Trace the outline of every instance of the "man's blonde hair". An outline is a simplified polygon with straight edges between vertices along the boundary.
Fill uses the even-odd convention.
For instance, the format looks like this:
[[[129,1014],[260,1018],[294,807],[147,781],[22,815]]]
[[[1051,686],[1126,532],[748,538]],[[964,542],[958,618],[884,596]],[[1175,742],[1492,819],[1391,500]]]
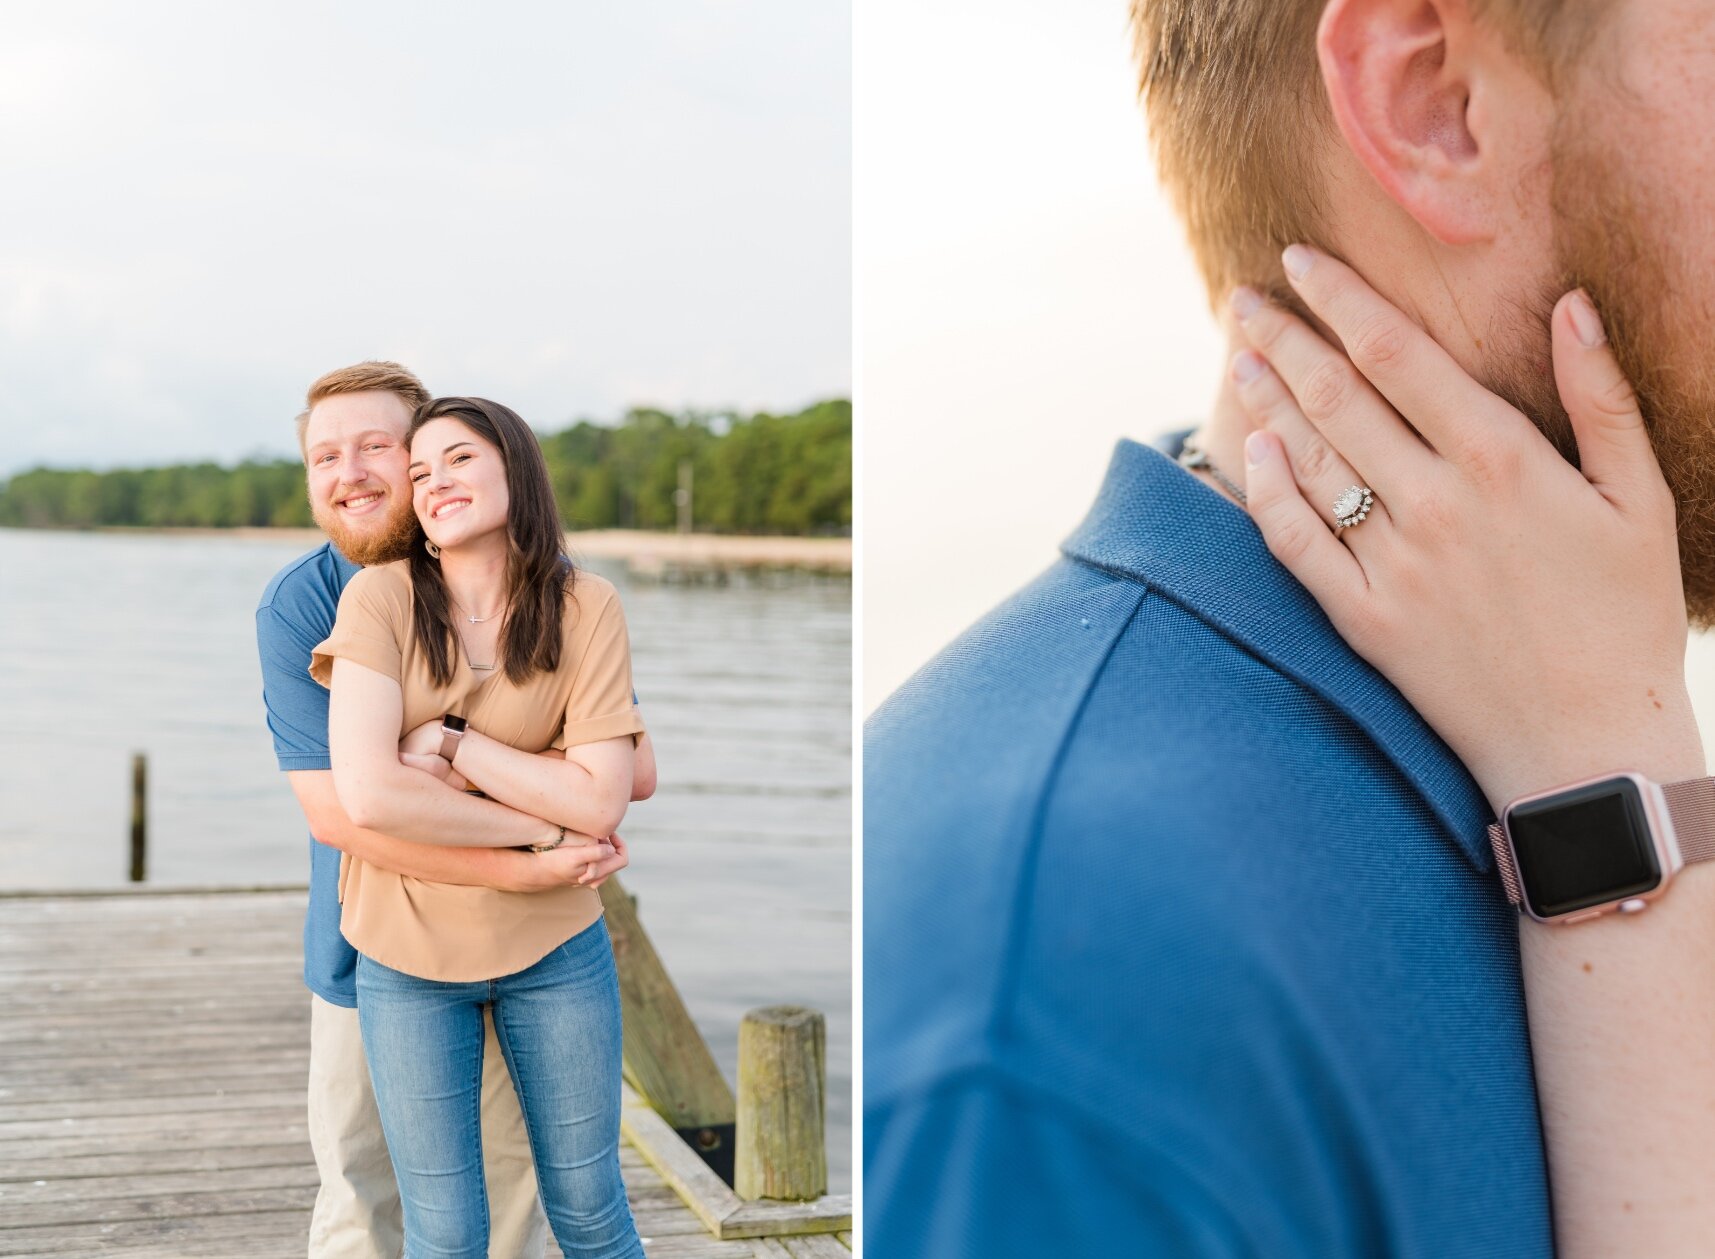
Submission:
[[[1139,82],[1161,184],[1177,206],[1212,300],[1218,303],[1237,283],[1279,285],[1279,253],[1288,243],[1326,241],[1327,215],[1318,158],[1334,127],[1316,55],[1316,30],[1327,0],[1131,0],[1130,14]],[[1596,15],[1610,0],[1468,0],[1475,19],[1492,21],[1507,42],[1552,88],[1587,43]]]
[[[414,412],[430,399],[431,395],[416,375],[401,365],[390,361],[368,360],[328,372],[312,383],[307,393],[304,409],[295,419],[300,448],[304,449],[310,412],[319,401],[332,396],[370,391],[385,391],[395,394]]]

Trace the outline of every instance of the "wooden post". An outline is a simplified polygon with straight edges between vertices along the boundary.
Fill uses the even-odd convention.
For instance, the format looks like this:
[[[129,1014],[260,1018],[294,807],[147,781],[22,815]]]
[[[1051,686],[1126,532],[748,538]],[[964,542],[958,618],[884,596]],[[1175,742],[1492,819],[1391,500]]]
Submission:
[[[693,481],[693,463],[689,460],[680,460],[678,472],[678,488],[673,497],[678,510],[677,515],[678,533],[689,534],[693,530],[692,509]]]
[[[609,933],[613,943],[621,995],[625,1076],[632,1086],[703,1158],[727,1183],[731,1183],[735,1104],[732,1092],[638,918],[634,901],[615,876],[607,879],[599,890]]]
[[[827,1163],[825,1145],[825,1019],[820,1012],[794,1005],[755,1009],[744,1015],[739,1034],[738,1091],[735,1192],[742,1199],[814,1200],[827,1192]]]
[[[146,863],[147,816],[146,811],[147,767],[146,753],[138,752],[133,754],[131,781],[132,807],[130,849],[130,882],[141,883],[145,881]]]

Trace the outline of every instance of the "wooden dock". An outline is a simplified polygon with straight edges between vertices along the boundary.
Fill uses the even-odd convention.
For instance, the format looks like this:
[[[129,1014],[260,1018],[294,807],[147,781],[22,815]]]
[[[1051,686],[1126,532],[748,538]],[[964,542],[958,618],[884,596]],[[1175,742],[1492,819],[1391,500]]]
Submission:
[[[304,891],[296,890],[137,892],[108,895],[0,896],[0,1256],[304,1256],[317,1179],[305,1128],[309,1000],[300,978]],[[651,1259],[850,1259],[850,1233],[720,1240],[629,1142],[620,1156],[634,1217]]]

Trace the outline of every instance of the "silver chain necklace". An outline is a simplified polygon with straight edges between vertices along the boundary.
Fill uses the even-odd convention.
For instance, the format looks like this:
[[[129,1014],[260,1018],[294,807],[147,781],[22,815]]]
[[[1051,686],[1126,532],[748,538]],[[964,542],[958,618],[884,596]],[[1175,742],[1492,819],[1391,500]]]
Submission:
[[[1207,472],[1243,505],[1247,503],[1247,497],[1245,491],[1216,467],[1202,448],[1186,439],[1176,460],[1180,465],[1188,469]]]

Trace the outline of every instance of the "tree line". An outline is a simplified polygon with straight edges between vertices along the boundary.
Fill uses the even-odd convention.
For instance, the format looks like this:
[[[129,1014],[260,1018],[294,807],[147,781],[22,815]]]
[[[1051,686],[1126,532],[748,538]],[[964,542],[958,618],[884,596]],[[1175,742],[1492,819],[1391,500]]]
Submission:
[[[688,462],[692,471],[692,523],[697,531],[774,534],[849,534],[852,522],[852,429],[850,401],[823,401],[794,414],[670,413],[634,408],[615,426],[584,421],[540,439],[563,518],[570,528],[673,529],[677,524],[681,465]],[[232,468],[209,462],[103,472],[39,468],[18,474],[0,486],[0,525],[66,528],[109,526],[171,527],[312,526],[301,461],[245,461]]]

